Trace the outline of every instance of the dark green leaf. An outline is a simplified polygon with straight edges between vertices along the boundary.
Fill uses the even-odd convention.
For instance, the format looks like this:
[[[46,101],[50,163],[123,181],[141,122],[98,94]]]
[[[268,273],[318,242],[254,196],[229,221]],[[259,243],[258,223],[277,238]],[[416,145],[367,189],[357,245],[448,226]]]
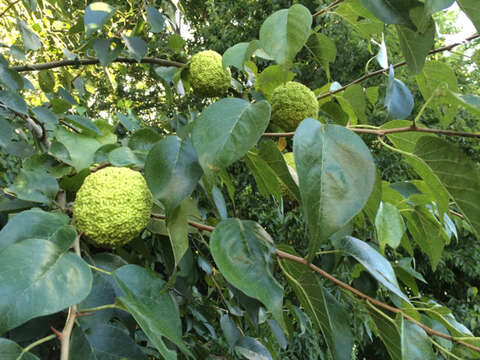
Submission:
[[[57,115],[47,108],[45,107],[35,107],[31,109],[33,113],[37,120],[44,124],[46,129],[50,131],[53,131],[58,123],[58,119]]]
[[[329,352],[334,360],[350,360],[352,353],[354,341],[352,332],[350,328],[348,317],[343,306],[330,294],[323,288],[315,274],[309,268],[304,265],[293,262],[287,259],[283,259],[279,262],[283,272],[298,298],[313,322],[316,328],[321,331],[328,345]],[[283,246],[278,249],[291,253],[293,253],[288,247]]]
[[[118,112],[117,111],[116,116],[120,123],[129,131],[133,131],[139,129],[140,127],[135,118],[132,117],[127,115],[122,114]]]
[[[42,91],[49,93],[53,92],[55,85],[55,77],[52,71],[50,70],[44,70],[39,72],[38,77],[39,81],[39,85]]]
[[[57,312],[81,301],[90,293],[92,282],[92,274],[87,264],[79,257],[71,252],[65,253],[50,240],[30,239],[12,244],[0,252],[0,282],[2,286],[0,290],[0,333],[10,330],[33,318]]]
[[[374,249],[366,243],[358,239],[348,236],[347,236],[336,243],[336,247],[353,257],[364,266],[367,271],[388,289],[408,303],[409,301],[407,296],[401,291],[393,269],[389,261]]]
[[[188,230],[188,220],[189,216],[194,215],[194,211],[192,211],[191,201],[187,199],[180,204],[169,213],[166,221],[167,229],[171,244],[175,262],[175,266],[177,266],[189,247]]]
[[[151,31],[155,33],[160,32],[162,31],[164,27],[165,19],[163,15],[156,8],[150,5],[147,9],[148,23],[151,27]]]
[[[4,91],[0,91],[0,103],[2,103],[10,109],[19,113],[26,115],[28,114],[28,110],[27,105],[23,98],[19,95],[16,93],[6,90],[2,90]]]
[[[393,205],[387,202],[381,202],[375,219],[375,225],[377,233],[379,245],[382,253],[387,244],[394,249],[395,249],[399,246],[406,229],[403,219],[398,209]]]
[[[70,123],[76,127],[82,129],[92,131],[101,136],[104,135],[100,129],[87,117],[76,115],[67,115],[62,119],[66,122]]]
[[[13,91],[17,91],[22,89],[23,87],[23,80],[21,76],[15,71],[11,70],[4,66],[0,66],[0,83],[1,83],[5,85]]]
[[[120,167],[131,166],[138,166],[143,167],[143,162],[142,158],[128,147],[124,146],[121,146],[109,152],[108,157],[108,161],[114,166]]]
[[[165,344],[162,338],[163,336],[172,342],[180,348],[184,354],[193,357],[188,349],[182,339],[182,328],[179,314],[172,297],[168,291],[160,292],[166,283],[154,272],[136,265],[127,265],[118,269],[114,272],[114,276],[124,295],[118,299],[129,311],[134,317],[142,329],[165,359],[177,359],[176,351],[169,349]]]
[[[308,257],[312,259],[319,246],[348,222],[364,207],[373,189],[375,182],[376,175],[374,162],[369,150],[361,138],[348,129],[337,125],[323,125],[315,119],[304,119],[297,129],[294,139],[294,153],[296,168],[298,174],[302,201],[310,234]]]
[[[129,335],[126,331],[114,326],[105,324],[94,327],[87,332],[86,333],[89,343],[95,354],[97,360],[148,360],[147,356],[143,353],[141,349]]]
[[[94,350],[88,340],[83,330],[79,326],[75,326],[73,330],[70,345],[70,360],[97,360],[97,357],[95,355]]]
[[[334,62],[337,54],[336,46],[334,40],[321,33],[316,33],[311,35],[307,43],[307,45],[316,57],[320,62],[326,73],[328,80],[330,80],[330,64]]]
[[[221,328],[229,346],[233,347],[237,340],[242,337],[242,336],[234,321],[226,314],[222,314],[221,318],[220,319],[220,324]]]
[[[154,144],[158,142],[162,138],[159,134],[151,128],[141,128],[136,131],[128,140],[128,145],[131,149],[136,150],[140,150],[149,151],[153,148]]]
[[[192,193],[203,173],[202,169],[198,162],[197,155],[193,147],[190,139],[183,140],[173,134],[160,141],[151,149],[147,157],[145,165],[145,178],[154,198],[162,202],[168,212],[175,208],[186,198]]]
[[[22,355],[21,360],[39,360],[39,358],[29,352],[22,354],[23,349],[17,344],[15,342],[5,338],[0,338],[0,353],[2,356],[2,360],[18,360],[21,354]]]
[[[475,26],[478,32],[479,30],[480,33],[480,9],[478,6],[478,2],[475,0],[457,0],[457,2],[459,6],[462,10],[470,19]]]
[[[93,45],[93,48],[97,55],[102,66],[106,66],[115,60],[120,54],[122,49],[122,45],[118,39],[96,39]],[[112,44],[116,44],[113,50],[111,48]]]
[[[9,222],[4,226],[0,232],[0,251],[9,245],[27,239],[33,238],[48,239],[61,227],[69,223],[70,219],[66,214],[55,212],[46,212],[42,210],[36,208],[24,211],[11,218]]]
[[[386,24],[395,24],[408,26],[413,30],[417,30],[415,25],[410,17],[410,10],[422,4],[415,0],[404,0],[400,1],[392,0],[361,0],[361,3],[375,16]]]
[[[103,27],[109,19],[113,16],[114,12],[114,8],[110,5],[106,3],[102,2],[95,2],[89,4],[85,10],[84,18],[83,20],[86,31],[87,36],[95,32]]]
[[[271,15],[265,20],[260,29],[260,34],[259,38],[261,46],[266,53],[275,59],[278,64],[286,64],[292,62],[297,54],[305,44],[310,34],[312,22],[312,16],[309,10],[301,4],[296,4],[288,9],[280,10]]]
[[[198,155],[200,164],[205,171],[218,170],[228,166],[245,155],[249,149],[255,145],[265,130],[269,122],[271,109],[269,104],[265,101],[261,101],[253,104],[241,99],[231,98],[224,98],[207,107],[195,121],[193,128],[192,137],[193,145]]]
[[[246,336],[242,337],[236,342],[235,347],[236,352],[240,354],[245,358],[249,360],[273,360],[272,356],[265,346],[257,340],[251,337]]]
[[[439,11],[449,8],[455,1],[456,0],[425,0],[425,13],[427,16]]]
[[[22,169],[16,178],[14,183],[8,188],[8,191],[14,194],[18,198],[22,200],[49,204],[54,201],[59,188],[57,181],[52,175],[42,171],[30,171]]]
[[[275,320],[285,329],[282,310],[283,296],[283,288],[273,276],[270,267],[274,251],[272,239],[258,223],[251,221],[242,221],[238,219],[227,219],[221,221],[215,228],[210,239],[210,249],[215,262],[223,275],[229,282],[247,295],[261,301],[272,314]]]
[[[281,193],[280,184],[277,177],[274,172],[262,158],[255,152],[249,151],[244,159],[248,167],[252,173],[254,177],[259,190],[260,194],[267,198],[273,195],[279,203],[281,198]]]

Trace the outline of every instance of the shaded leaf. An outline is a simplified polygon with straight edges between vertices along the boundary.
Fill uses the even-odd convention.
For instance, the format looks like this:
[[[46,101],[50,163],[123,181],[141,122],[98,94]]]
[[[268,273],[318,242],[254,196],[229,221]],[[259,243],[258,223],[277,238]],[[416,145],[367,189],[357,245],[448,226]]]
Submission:
[[[106,66],[115,60],[120,54],[122,49],[122,45],[118,39],[96,39],[93,44],[93,48],[98,57],[100,62],[102,66]],[[111,48],[112,44],[116,44],[113,50]]]
[[[21,360],[39,360],[39,358],[29,352],[22,354],[23,349],[17,344],[13,341],[5,338],[0,338],[0,352],[2,355],[2,360],[18,360],[21,354],[22,355]]]
[[[163,15],[158,11],[158,9],[150,5],[147,9],[148,24],[150,25],[151,29],[151,31],[155,33],[160,32],[162,31],[164,27],[165,19]]]
[[[393,68],[391,65],[389,75],[389,80],[386,93],[385,100],[385,105],[388,111],[389,117],[396,119],[404,119],[408,117],[411,113],[413,109],[414,103],[413,95],[412,94],[402,81],[394,78],[394,73]]]
[[[32,171],[21,169],[14,182],[7,190],[12,193],[18,198],[27,201],[51,204],[55,199],[59,188],[56,178],[46,172],[36,170]]]
[[[413,30],[417,30],[415,25],[410,17],[410,10],[415,7],[421,5],[417,0],[404,0],[400,1],[392,0],[361,0],[361,2],[369,11],[386,24],[395,24],[408,26]]]
[[[236,352],[240,354],[245,358],[249,360],[273,360],[272,356],[265,346],[257,340],[251,337],[246,336],[242,337],[236,342],[235,347]]]
[[[139,37],[135,36],[126,36],[122,35],[122,37],[129,51],[137,61],[138,62],[142,61],[141,60],[145,55],[147,51],[147,45],[145,41]]]
[[[19,95],[16,93],[6,90],[2,90],[4,91],[0,91],[0,103],[2,103],[10,109],[24,115],[28,115],[28,110],[27,105],[23,98]]]
[[[17,19],[17,28],[21,35],[24,46],[24,47],[26,51],[31,50],[35,51],[40,49],[42,45],[40,39],[37,34],[32,31],[24,21],[18,18]]]
[[[403,219],[398,209],[393,205],[387,202],[381,202],[375,219],[375,224],[380,248],[382,252],[387,244],[394,249],[395,249],[399,246],[406,229]]]
[[[102,2],[95,2],[91,3],[86,7],[83,21],[86,31],[87,36],[95,32],[103,27],[109,19],[113,16],[114,12],[114,8],[110,5],[106,3]]]

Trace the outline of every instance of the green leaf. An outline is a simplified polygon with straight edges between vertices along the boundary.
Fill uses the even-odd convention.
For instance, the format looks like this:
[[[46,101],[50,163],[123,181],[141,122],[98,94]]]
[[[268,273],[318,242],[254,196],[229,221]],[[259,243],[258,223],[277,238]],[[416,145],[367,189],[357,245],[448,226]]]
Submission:
[[[35,107],[31,109],[33,113],[37,120],[38,120],[45,125],[45,128],[49,131],[53,131],[58,123],[58,119],[57,115],[47,108],[45,107]]]
[[[29,239],[9,245],[0,252],[0,282],[2,286],[0,290],[0,333],[10,330],[33,318],[55,313],[81,301],[89,294],[92,283],[92,274],[87,264],[79,257],[72,252],[65,253],[51,241],[36,239]]]
[[[122,39],[123,39],[129,51],[137,61],[138,62],[140,62],[147,52],[148,49],[145,41],[139,37],[135,36],[128,36],[122,35]]]
[[[242,71],[246,61],[248,61],[253,54],[258,48],[259,44],[258,40],[253,40],[249,43],[245,42],[239,43],[227,49],[223,55],[222,60],[222,64],[225,69],[230,66],[233,66]]]
[[[274,251],[272,239],[258,223],[251,221],[242,221],[238,219],[227,219],[221,221],[215,228],[210,238],[210,249],[213,257],[220,271],[229,282],[247,295],[262,302],[285,331],[285,325],[282,311],[283,295],[283,288],[274,277],[270,268]]]
[[[166,220],[167,230],[171,244],[175,262],[175,266],[177,266],[188,249],[189,248],[188,229],[188,222],[189,216],[194,215],[194,211],[192,211],[191,201],[187,199],[169,212]]]
[[[111,133],[106,133],[104,137],[80,134],[69,131],[62,127],[58,127],[55,134],[58,141],[62,143],[69,152],[73,165],[77,171],[87,168],[92,164],[93,164],[95,152],[102,146],[106,144],[116,143],[116,136]]]
[[[137,154],[128,147],[122,146],[113,150],[108,153],[108,161],[114,166],[120,167],[131,166],[136,166],[143,167],[144,163],[142,156],[137,156],[141,154]]]
[[[93,350],[97,360],[147,360],[148,358],[142,351],[140,347],[136,344],[134,339],[128,335],[126,331],[120,328],[110,325],[105,324],[94,327],[86,333],[90,346]]]
[[[414,211],[405,213],[405,217],[407,220],[407,227],[414,240],[420,247],[423,252],[429,257],[433,270],[435,270],[441,258],[442,253],[445,246],[449,241],[449,239],[442,225],[433,215],[430,210],[423,206],[417,206]]]
[[[275,143],[271,140],[266,140],[268,141],[264,141],[260,144],[259,155],[260,157],[265,160],[268,165],[275,173],[297,200],[300,200],[300,192],[298,186],[298,177],[293,177],[288,167],[282,154]]]
[[[310,34],[312,22],[312,16],[309,10],[301,4],[296,4],[287,9],[279,10],[271,15],[265,20],[260,29],[260,34],[259,38],[261,46],[266,53],[275,59],[278,64],[284,64],[291,63],[294,59],[296,55],[302,48],[305,44]]]
[[[375,182],[376,175],[374,162],[369,150],[360,137],[344,127],[336,125],[323,125],[315,119],[308,118],[304,120],[296,130],[293,146],[296,168],[299,179],[301,198],[310,235],[308,250],[308,260],[312,259],[319,246],[348,222],[364,207],[373,189]]]
[[[50,70],[44,70],[39,72],[38,77],[39,81],[39,85],[42,91],[46,93],[52,93],[54,89],[55,85],[55,77],[52,71]]]
[[[270,65],[258,75],[255,84],[255,89],[259,92],[265,96],[265,98],[269,99],[273,91],[279,86],[289,81],[294,80],[295,74],[284,67],[280,65]]]
[[[237,327],[237,326],[234,321],[230,318],[230,316],[226,314],[222,314],[220,318],[220,325],[224,335],[227,342],[230,347],[233,347],[237,340],[242,337],[242,335]]]
[[[480,9],[478,6],[478,2],[475,0],[457,0],[457,2],[459,6],[462,10],[470,19],[475,26],[478,32],[480,32]]]
[[[2,103],[10,109],[19,113],[26,115],[28,114],[28,108],[26,103],[22,97],[16,93],[6,90],[2,90],[4,91],[0,91],[0,103]]]
[[[93,44],[93,48],[102,66],[105,67],[109,64],[113,62],[120,54],[122,50],[122,45],[119,39],[96,39]],[[112,50],[112,44],[115,44],[115,46]]]
[[[411,74],[415,75],[421,72],[424,65],[427,54],[432,48],[434,44],[435,31],[436,31],[434,20],[430,17],[423,19],[424,13],[423,8],[419,7],[412,11],[412,16],[414,16],[417,24],[421,22],[426,23],[425,25],[419,26],[416,32],[406,27],[401,26],[397,26],[397,31],[399,38],[401,48]]]
[[[9,69],[5,66],[0,65],[0,83],[5,85],[13,91],[17,91],[22,89],[23,87],[23,80],[21,76],[16,71]]]
[[[333,359],[338,360],[350,360],[352,353],[354,341],[348,317],[343,306],[331,295],[326,291],[320,283],[316,275],[306,266],[283,258],[279,263],[282,270],[304,308],[306,312],[312,320],[316,328],[321,331],[327,343],[329,351]],[[279,249],[290,253],[294,253],[286,246],[281,246]]]
[[[312,34],[308,40],[307,45],[316,57],[321,64],[325,71],[328,79],[330,82],[330,64],[335,62],[337,51],[335,43],[332,39],[321,33]]]
[[[81,327],[77,326],[73,328],[70,344],[70,360],[97,360],[97,357],[95,355],[94,350],[84,332]]]
[[[168,291],[160,292],[166,284],[155,272],[136,265],[126,265],[114,271],[114,277],[124,294],[118,299],[128,310],[133,316],[150,340],[165,359],[177,359],[176,351],[168,348],[163,341],[162,336],[166,338],[182,350],[183,353],[192,358],[193,356],[186,346],[182,339],[182,327],[179,314],[175,303],[172,297]]]
[[[89,131],[92,131],[101,136],[104,135],[100,129],[87,117],[76,115],[68,115],[63,118],[64,121],[69,123],[81,129]]]
[[[14,182],[7,190],[12,193],[18,198],[27,201],[50,204],[55,200],[59,187],[55,177],[43,171],[30,171],[23,169],[21,169]]]
[[[406,229],[403,219],[398,209],[393,205],[387,202],[381,202],[375,219],[375,225],[381,252],[383,252],[387,244],[394,249],[395,249],[399,246]]]
[[[361,3],[375,16],[386,24],[393,24],[404,25],[411,28],[413,30],[417,30],[415,25],[410,17],[410,10],[422,4],[415,0],[404,0],[400,1],[392,0],[361,0]]]
[[[448,100],[452,101],[457,104],[463,107],[469,111],[476,116],[480,118],[480,96],[475,95],[471,94],[462,94],[456,93],[452,91],[448,91],[448,96],[449,94]]]
[[[131,149],[136,150],[150,151],[157,142],[161,140],[161,136],[155,131],[151,128],[141,128],[136,131],[128,140],[128,145]]]
[[[138,130],[140,127],[137,121],[134,117],[117,112],[116,117],[121,124],[129,131],[131,131]]]
[[[408,297],[401,291],[393,269],[389,261],[374,249],[366,243],[350,236],[347,236],[335,243],[336,248],[340,249],[356,259],[361,264],[362,264],[369,273],[388,289],[405,301],[409,303]]]
[[[150,25],[151,29],[152,32],[157,33],[162,31],[164,27],[165,19],[165,17],[160,13],[158,9],[150,5],[147,9],[148,24]]]
[[[2,355],[2,360],[17,360],[21,357],[22,360],[39,360],[38,357],[29,352],[23,353],[23,349],[17,344],[13,341],[5,338],[0,338],[0,352]]]
[[[478,236],[480,236],[480,172],[476,164],[472,161],[455,145],[439,138],[433,137],[423,137],[418,140],[414,150],[414,154],[423,159],[440,181],[444,185],[450,196],[455,202],[460,210],[474,229]]]
[[[21,35],[23,42],[25,50],[26,51],[31,50],[35,51],[40,49],[42,45],[41,41],[37,34],[32,31],[24,21],[18,18],[17,19],[17,28]]]
[[[254,338],[246,336],[242,336],[235,344],[235,351],[240,354],[245,358],[249,360],[273,360],[272,356],[268,350],[264,345]]]
[[[83,20],[87,36],[95,32],[103,27],[106,23],[113,15],[115,11],[113,7],[107,3],[101,2],[96,2],[89,4],[85,10],[85,12]]]
[[[439,89],[445,83],[449,90],[455,92],[459,91],[455,73],[448,64],[438,61],[428,61],[425,65],[422,72],[416,76],[416,80],[424,99],[427,100],[434,94],[435,90]]]
[[[336,95],[337,102],[339,101],[343,109],[344,105],[338,100],[343,99],[347,101],[349,106],[354,112],[354,116],[358,117],[359,121],[362,123],[369,123],[366,114],[366,107],[367,105],[364,90],[361,85],[357,84],[350,86],[343,92],[343,96]],[[348,112],[344,108],[344,111]],[[352,119],[351,122],[352,125]]]
[[[269,198],[272,194],[280,203],[281,197],[281,193],[280,184],[277,177],[274,172],[262,158],[255,152],[249,151],[244,159],[248,167],[252,173],[254,177],[260,193],[263,197]]]
[[[396,119],[404,119],[408,117],[411,113],[413,109],[414,103],[414,99],[412,94],[402,81],[394,78],[394,73],[393,68],[391,65],[389,75],[389,80],[386,93],[385,100],[385,106],[387,109],[390,117]]]
[[[228,166],[242,157],[246,154],[248,150],[256,144],[265,130],[269,122],[271,109],[267,101],[262,101],[251,104],[245,100],[233,98],[226,98],[218,101],[207,107],[195,121],[193,126],[192,137],[193,145],[198,155],[200,163],[204,171],[218,170]]]
[[[46,212],[42,210],[35,208],[20,213],[11,218],[5,226],[0,230],[0,252],[9,245],[23,240],[32,238],[47,239],[51,237],[60,227],[69,223],[70,219],[67,215],[57,212]]]
[[[190,195],[195,188],[203,173],[202,169],[199,165],[197,155],[190,139],[183,140],[173,134],[161,140],[152,148],[148,154],[145,165],[145,178],[154,198],[162,202],[168,213],[175,208],[186,198]]]
[[[427,16],[439,11],[449,8],[455,1],[456,0],[426,0],[425,3],[425,13]]]

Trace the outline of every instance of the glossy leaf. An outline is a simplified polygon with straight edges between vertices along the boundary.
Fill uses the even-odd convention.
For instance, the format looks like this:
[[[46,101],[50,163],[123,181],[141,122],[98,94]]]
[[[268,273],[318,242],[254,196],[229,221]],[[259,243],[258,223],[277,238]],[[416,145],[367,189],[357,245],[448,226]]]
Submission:
[[[166,283],[154,272],[136,265],[126,265],[114,271],[114,277],[124,294],[118,299],[128,310],[133,316],[142,329],[165,359],[177,359],[176,351],[170,349],[166,346],[162,337],[165,337],[181,349],[188,357],[194,357],[192,355],[182,340],[182,328],[179,314],[173,299],[168,291],[160,292]]]
[[[242,71],[246,61],[248,61],[253,54],[258,48],[259,44],[258,40],[254,40],[249,43],[245,42],[239,43],[227,49],[223,55],[222,60],[222,64],[224,68],[231,66],[233,66]]]
[[[0,83],[4,84],[5,85],[13,91],[17,91],[23,88],[23,80],[22,78],[17,72],[0,65]]]
[[[387,244],[394,249],[395,249],[399,246],[406,229],[403,219],[398,209],[393,205],[386,202],[381,202],[375,219],[375,225],[380,246],[381,251],[383,252]]]
[[[245,155],[249,149],[255,145],[265,130],[270,120],[270,106],[266,101],[262,101],[252,104],[242,99],[230,98],[224,98],[207,107],[195,121],[193,126],[192,139],[193,145],[198,155],[200,164],[205,171],[219,170],[228,166]]]
[[[426,0],[425,3],[425,11],[426,15],[430,15],[434,13],[450,7],[455,1],[456,0]]]
[[[391,118],[398,119],[404,119],[408,117],[411,113],[413,109],[414,103],[413,95],[410,91],[401,80],[394,78],[394,74],[393,67],[390,67],[389,78],[385,100],[385,105],[387,109],[388,113]]]
[[[361,0],[361,3],[375,16],[386,24],[393,24],[404,25],[416,30],[416,26],[415,25],[410,17],[410,10],[415,7],[421,5],[417,0],[404,0],[400,1],[390,0]]]
[[[197,155],[190,139],[183,140],[173,134],[161,140],[152,148],[148,154],[145,165],[145,178],[154,198],[162,202],[168,213],[175,208],[186,198],[190,195],[195,188],[203,173],[202,169],[199,165]]]
[[[16,93],[6,90],[2,90],[4,91],[0,91],[0,103],[2,103],[10,109],[24,115],[28,115],[28,110],[27,105],[23,98],[19,95]]]
[[[274,250],[272,239],[258,223],[251,221],[242,221],[238,219],[227,219],[221,221],[215,228],[210,239],[210,249],[213,257],[220,271],[229,282],[247,295],[261,301],[272,314],[275,320],[285,329],[282,310],[283,296],[283,288],[273,276],[270,267]]]
[[[278,64],[286,64],[292,62],[297,54],[305,44],[310,34],[312,22],[312,16],[309,10],[301,4],[296,4],[288,9],[280,10],[271,15],[265,20],[260,29],[260,33],[259,38],[261,46],[266,53],[275,59]]]
[[[12,185],[8,189],[9,192],[14,194],[18,198],[22,200],[40,203],[51,203],[54,201],[59,188],[57,181],[53,176],[43,171],[30,171],[22,169]]]
[[[308,249],[308,258],[312,259],[319,246],[340,229],[358,213],[362,210],[372,192],[376,177],[375,166],[369,150],[360,137],[344,127],[336,125],[323,125],[315,119],[310,118],[303,121],[297,129],[295,134],[293,147],[296,167],[299,179],[300,191],[310,237]]]
[[[407,296],[401,291],[393,269],[389,261],[368,244],[360,240],[353,237],[347,236],[336,243],[336,247],[353,257],[361,264],[362,264],[369,273],[388,289],[408,303],[409,301]]]
[[[51,241],[36,239],[29,239],[11,245],[0,252],[0,282],[2,286],[0,290],[0,334],[16,327],[35,317],[55,313],[81,301],[90,293],[92,282],[92,274],[87,264],[78,256],[70,252],[65,253]],[[24,269],[19,273],[18,268]]]
[[[293,262],[287,259],[283,259],[279,262],[283,272],[305,310],[312,320],[316,328],[321,331],[328,345],[329,352],[334,360],[350,360],[352,354],[354,341],[352,332],[350,328],[349,319],[343,306],[330,294],[325,290],[314,273],[304,265]],[[287,252],[292,253],[287,247],[279,247],[279,249]]]
[[[114,8],[110,5],[106,3],[102,2],[95,2],[91,3],[86,7],[83,21],[86,31],[87,36],[95,32],[103,27],[109,19],[113,16],[114,12]]]
[[[129,51],[132,55],[137,61],[138,62],[140,62],[147,52],[147,45],[145,41],[139,37],[135,36],[126,36],[122,35],[122,39],[123,39]]]
[[[11,244],[32,238],[43,239],[48,239],[61,227],[69,223],[70,219],[67,215],[59,212],[48,212],[35,208],[24,211],[18,214],[9,221],[0,231],[0,251]]]

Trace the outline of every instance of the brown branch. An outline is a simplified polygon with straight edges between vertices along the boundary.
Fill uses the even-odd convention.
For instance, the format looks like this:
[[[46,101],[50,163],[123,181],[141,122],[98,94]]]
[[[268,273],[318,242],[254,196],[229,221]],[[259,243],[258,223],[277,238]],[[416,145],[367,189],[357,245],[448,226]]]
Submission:
[[[418,132],[438,134],[442,135],[463,137],[480,139],[480,134],[476,133],[471,133],[449,130],[436,129],[424,128],[413,125],[412,126],[399,128],[387,129],[376,129],[354,128],[349,128],[354,132],[360,134],[370,134],[379,136],[383,136],[394,133],[414,132]],[[266,137],[289,137],[294,136],[295,132],[288,132],[286,133],[264,133],[263,136]]]
[[[0,14],[0,18],[2,18],[2,16],[6,14],[10,9],[11,8],[16,4],[20,2],[22,0],[17,0],[7,6],[7,8],[1,13]]]
[[[94,167],[89,171],[92,173],[93,173],[99,170],[109,166],[112,165],[108,162],[104,162],[98,165],[99,166]]]
[[[437,336],[460,344],[472,350],[480,353],[480,348],[445,334],[432,329],[423,324],[407,314],[402,310],[389,305],[369,296],[343,282],[316,266],[310,263],[309,265],[310,269],[332,282],[336,285],[360,297],[377,306],[396,314],[401,314],[406,319],[414,323],[423,329],[428,334],[431,336]],[[277,249],[274,251],[279,258],[285,259],[305,265],[307,265],[306,259],[284,252]]]
[[[480,353],[480,348],[453,337],[437,331],[428,327],[407,314],[402,310],[389,305],[367,295],[331,275],[325,271],[310,263],[309,265],[310,269],[332,282],[336,285],[356,295],[361,298],[366,300],[375,305],[396,314],[401,314],[406,319],[421,327],[426,333],[432,336],[434,335],[460,344],[472,350]],[[285,259],[299,263],[307,266],[307,262],[305,258],[298,257],[280,250],[276,249],[275,252],[278,257],[282,259]],[[214,227],[195,222],[189,221],[188,224],[201,230],[212,232]],[[165,216],[160,214],[152,214],[152,217],[160,219],[165,219]]]
[[[330,10],[334,7],[338,5],[343,2],[345,1],[343,0],[339,0],[335,1],[324,8],[318,11],[312,15],[312,17],[316,17],[328,12]]]
[[[320,94],[317,97],[317,99],[322,99],[343,91],[349,87],[358,83],[362,82],[367,79],[375,76],[389,71],[389,67],[384,69],[382,69],[372,72],[370,72],[357,79],[346,85],[340,88],[326,93]],[[460,42],[453,43],[449,45],[437,48],[429,51],[428,54],[429,55],[445,51],[448,51],[466,42],[471,41],[480,37],[479,33],[471,36]],[[396,64],[392,65],[393,69],[401,66],[406,65],[406,61],[403,61]]]
[[[45,63],[11,67],[10,69],[18,72],[33,71],[37,71],[50,69],[60,67],[68,66],[91,65],[95,65],[100,63],[99,59],[78,59],[74,60],[64,60],[49,62]],[[186,65],[179,62],[156,58],[142,58],[140,63],[144,63],[155,64],[162,66],[171,66],[180,68]],[[131,58],[119,57],[112,62],[135,64],[138,63],[135,59]]]

